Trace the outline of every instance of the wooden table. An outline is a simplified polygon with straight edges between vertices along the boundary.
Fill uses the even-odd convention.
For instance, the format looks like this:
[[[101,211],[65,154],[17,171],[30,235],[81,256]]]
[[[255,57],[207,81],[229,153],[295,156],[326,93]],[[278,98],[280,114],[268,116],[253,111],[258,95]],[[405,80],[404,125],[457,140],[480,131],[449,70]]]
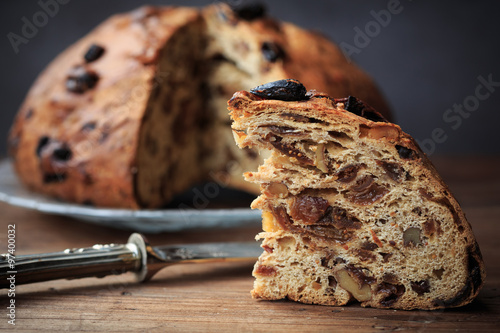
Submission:
[[[432,159],[462,205],[473,227],[485,259],[488,274],[485,286],[476,300],[471,304],[461,308],[442,311],[400,311],[363,308],[355,304],[344,307],[313,306],[287,301],[255,301],[250,296],[253,280],[251,276],[252,263],[226,263],[172,266],[158,273],[150,282],[143,284],[134,283],[133,275],[110,276],[102,279],[60,280],[16,287],[16,327],[7,324],[7,291],[0,291],[0,329],[27,331],[44,330],[52,332],[61,331],[140,332],[191,331],[349,331],[473,331],[500,331],[500,157],[441,157]],[[56,251],[72,247],[84,247],[99,243],[124,243],[131,232],[98,226],[62,217],[46,215],[0,203],[0,252],[7,252],[7,224],[16,224],[17,254]],[[259,224],[255,228],[190,231],[147,235],[153,245],[159,244],[235,240],[251,240],[260,229]]]

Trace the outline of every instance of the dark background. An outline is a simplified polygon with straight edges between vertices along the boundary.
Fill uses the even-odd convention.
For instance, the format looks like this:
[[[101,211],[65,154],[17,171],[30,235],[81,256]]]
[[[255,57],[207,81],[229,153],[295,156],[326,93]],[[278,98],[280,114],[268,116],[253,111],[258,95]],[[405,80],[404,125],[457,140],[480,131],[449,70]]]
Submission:
[[[399,13],[391,15],[390,22],[384,27],[377,23],[371,12],[385,10],[395,1],[269,0],[265,2],[271,15],[307,28],[321,31],[339,44],[343,42],[355,46],[356,27],[365,32],[366,26],[372,29],[372,36],[351,58],[373,77],[387,98],[395,113],[396,122],[423,144],[424,150],[432,155],[438,153],[492,154],[500,152],[500,141],[497,136],[500,117],[497,107],[500,101],[500,87],[493,87],[489,97],[472,106],[475,110],[466,118],[446,122],[443,118],[446,110],[465,101],[473,102],[476,89],[480,84],[479,75],[500,83],[500,21],[498,17],[500,10],[500,1],[419,1],[401,0],[398,7]],[[43,9],[37,1],[10,1],[0,1],[0,33],[2,37],[0,44],[0,59],[2,78],[0,82],[1,101],[0,122],[0,157],[6,155],[6,139],[9,127],[28,89],[41,70],[61,51],[112,14],[133,9],[146,3],[133,0],[65,0],[68,4],[59,5],[58,13],[49,19],[27,43],[19,45],[19,53],[15,53],[7,36],[11,32],[22,36],[23,16],[33,23],[33,16]],[[203,6],[216,1],[151,1],[147,4]],[[432,132],[441,127],[438,144],[431,145]],[[57,0],[40,0],[45,3]],[[481,90],[483,94],[489,91]]]

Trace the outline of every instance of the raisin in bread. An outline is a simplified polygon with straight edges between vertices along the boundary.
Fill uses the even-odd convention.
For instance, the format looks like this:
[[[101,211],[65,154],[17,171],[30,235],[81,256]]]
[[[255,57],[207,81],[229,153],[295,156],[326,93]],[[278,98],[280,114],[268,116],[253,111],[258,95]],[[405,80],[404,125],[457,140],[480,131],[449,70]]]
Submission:
[[[473,300],[482,286],[485,275],[482,258],[470,226],[456,201],[426,156],[411,137],[394,124],[388,122],[375,110],[356,98],[333,99],[324,94],[313,91],[306,94],[305,87],[295,80],[282,80],[258,87],[249,92],[236,92],[229,102],[234,136],[239,147],[255,147],[272,151],[258,171],[246,173],[246,180],[259,184],[262,192],[251,207],[263,210],[263,233],[258,235],[265,250],[256,264],[252,275],[256,277],[252,297],[269,300],[288,298],[299,302],[330,305],[343,305],[355,299],[363,306],[403,309],[432,309],[465,305]]]
[[[303,30],[291,24],[279,22],[266,16],[263,10],[233,9],[222,3],[202,9],[175,7],[144,7],[130,13],[113,16],[58,56],[39,77],[29,92],[16,118],[9,137],[10,149],[19,178],[30,188],[68,201],[110,207],[161,207],[173,197],[201,180],[217,180],[223,185],[258,192],[258,188],[242,179],[240,165],[257,166],[263,158],[251,149],[240,150],[235,147],[225,104],[235,90],[248,89],[263,82],[293,76],[330,93],[357,94],[389,113],[386,104],[370,78],[355,66],[347,62],[337,47],[323,37]]]

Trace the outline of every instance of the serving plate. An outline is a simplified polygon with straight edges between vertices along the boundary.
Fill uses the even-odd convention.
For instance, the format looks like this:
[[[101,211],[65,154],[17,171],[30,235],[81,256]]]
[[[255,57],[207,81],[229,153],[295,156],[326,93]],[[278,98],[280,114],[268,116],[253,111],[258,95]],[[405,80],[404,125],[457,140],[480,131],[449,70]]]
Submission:
[[[138,210],[97,208],[64,202],[27,190],[19,181],[13,169],[11,161],[7,159],[0,161],[0,201],[16,206],[34,210],[40,212],[65,216],[101,225],[118,228],[150,233],[156,233],[168,231],[177,231],[197,228],[227,228],[232,227],[255,226],[259,225],[261,218],[261,211],[247,208],[201,209],[187,208],[183,209]]]

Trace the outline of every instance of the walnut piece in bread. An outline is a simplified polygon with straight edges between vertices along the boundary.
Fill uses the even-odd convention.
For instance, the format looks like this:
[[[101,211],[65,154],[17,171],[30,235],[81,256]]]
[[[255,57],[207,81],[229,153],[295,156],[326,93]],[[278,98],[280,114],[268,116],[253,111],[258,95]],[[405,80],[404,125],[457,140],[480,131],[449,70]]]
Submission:
[[[481,289],[485,276],[484,264],[472,230],[459,205],[426,156],[411,137],[397,125],[388,122],[375,110],[357,98],[334,99],[313,90],[306,94],[303,85],[295,80],[281,80],[247,91],[236,92],[228,103],[234,136],[239,148],[255,147],[272,151],[258,171],[244,174],[247,180],[261,185],[261,194],[252,204],[252,208],[263,210],[263,232],[256,237],[263,240],[264,251],[255,266],[253,274],[256,279],[252,293],[255,298],[273,300],[286,298],[305,303],[332,305],[343,305],[355,299],[363,306],[402,309],[431,309],[462,306],[472,301]]]

